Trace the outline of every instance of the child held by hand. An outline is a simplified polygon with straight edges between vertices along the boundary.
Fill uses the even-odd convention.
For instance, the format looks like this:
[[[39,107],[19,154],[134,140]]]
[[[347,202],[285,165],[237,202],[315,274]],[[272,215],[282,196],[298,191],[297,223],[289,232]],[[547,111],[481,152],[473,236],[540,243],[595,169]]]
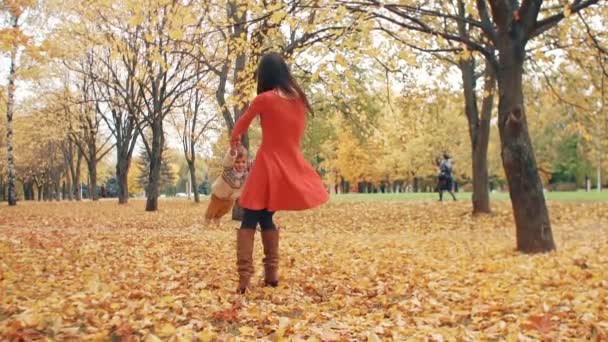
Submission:
[[[223,170],[221,175],[216,179],[212,185],[212,193],[210,203],[205,214],[206,221],[213,221],[217,224],[221,218],[230,211],[236,199],[239,198],[240,194],[247,177],[247,159],[248,153],[246,149],[239,144],[230,148],[223,159]]]

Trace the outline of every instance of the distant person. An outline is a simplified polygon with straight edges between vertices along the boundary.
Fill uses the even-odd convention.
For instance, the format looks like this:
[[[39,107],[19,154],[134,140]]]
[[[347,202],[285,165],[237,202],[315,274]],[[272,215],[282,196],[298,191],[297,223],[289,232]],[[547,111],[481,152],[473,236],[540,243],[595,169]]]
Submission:
[[[439,201],[443,201],[443,192],[446,191],[451,195],[454,201],[456,201],[456,198],[453,192],[453,183],[454,185],[453,176],[453,161],[448,153],[444,153],[442,158],[438,162],[439,171],[438,178],[438,183]]]
[[[247,289],[254,272],[253,261],[254,237],[258,224],[261,228],[262,241],[264,252],[264,281],[267,286],[277,287],[279,279],[278,271],[279,261],[279,231],[273,221],[274,212],[281,210],[303,210],[316,207],[328,201],[329,196],[318,174],[306,160],[301,149],[301,141],[305,130],[307,116],[310,106],[305,94],[292,75],[283,57],[277,53],[268,53],[261,58],[256,74],[257,78],[257,95],[252,101],[248,109],[236,123],[232,132],[232,146],[239,146],[242,135],[246,132],[254,118],[260,117],[262,132],[262,141],[241,196],[238,201],[244,211],[241,227],[237,234],[237,268],[239,275],[238,292],[244,293]]]
[[[212,183],[211,198],[210,203],[206,211],[205,216],[206,222],[213,222],[217,224],[221,218],[229,212],[238,198],[245,183],[247,175],[247,158],[248,152],[243,146],[230,148],[224,157],[222,165],[223,169],[222,174]]]
[[[102,184],[101,187],[101,196],[102,198],[106,198],[107,194],[106,188],[104,184]]]

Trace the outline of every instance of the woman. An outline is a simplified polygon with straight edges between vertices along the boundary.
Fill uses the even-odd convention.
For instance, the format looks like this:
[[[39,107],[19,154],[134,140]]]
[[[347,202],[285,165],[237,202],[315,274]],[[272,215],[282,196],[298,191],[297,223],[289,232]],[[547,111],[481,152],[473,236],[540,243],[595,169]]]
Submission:
[[[231,143],[233,147],[239,146],[241,135],[245,133],[254,118],[260,114],[262,130],[262,142],[241,195],[239,202],[244,211],[241,227],[237,233],[237,267],[239,275],[238,292],[244,293],[254,272],[252,257],[255,231],[258,224],[261,226],[264,251],[265,285],[274,287],[278,286],[279,240],[279,231],[273,221],[273,214],[279,210],[303,210],[319,206],[327,201],[329,197],[318,174],[306,161],[301,151],[300,144],[306,125],[306,114],[311,109],[306,96],[291,74],[285,61],[281,55],[276,53],[269,53],[262,57],[257,70],[257,95],[246,112],[236,124],[233,130]]]

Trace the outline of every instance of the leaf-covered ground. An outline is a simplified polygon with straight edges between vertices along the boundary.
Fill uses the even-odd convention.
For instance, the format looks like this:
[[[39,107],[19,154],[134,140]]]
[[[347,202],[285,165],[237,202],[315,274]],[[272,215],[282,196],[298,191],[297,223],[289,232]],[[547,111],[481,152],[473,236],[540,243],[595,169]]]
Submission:
[[[157,341],[162,340],[310,340],[315,341],[372,340],[523,340],[608,339],[608,203],[550,203],[558,252],[542,255],[522,255],[514,251],[515,235],[508,202],[494,202],[495,214],[477,219],[469,215],[470,203],[402,202],[334,202],[320,209],[299,213],[278,213],[277,219],[283,227],[281,243],[281,286],[275,290],[262,287],[261,242],[257,236],[255,256],[257,274],[249,295],[235,296],[235,224],[227,220],[219,227],[206,227],[201,220],[206,203],[197,206],[185,201],[162,201],[159,213],[145,213],[143,202],[135,201],[123,208],[108,200],[97,203],[20,203],[17,208],[0,207],[0,340],[12,339]]]

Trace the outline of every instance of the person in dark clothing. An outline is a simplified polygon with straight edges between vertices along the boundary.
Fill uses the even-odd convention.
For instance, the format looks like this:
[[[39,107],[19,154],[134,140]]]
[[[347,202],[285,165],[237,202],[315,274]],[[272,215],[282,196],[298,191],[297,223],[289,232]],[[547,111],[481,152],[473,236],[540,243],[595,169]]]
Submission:
[[[443,201],[443,192],[446,191],[451,195],[454,201],[456,201],[456,198],[453,192],[453,162],[448,153],[444,153],[442,158],[438,161],[439,172],[438,177],[438,183],[439,201]]]

